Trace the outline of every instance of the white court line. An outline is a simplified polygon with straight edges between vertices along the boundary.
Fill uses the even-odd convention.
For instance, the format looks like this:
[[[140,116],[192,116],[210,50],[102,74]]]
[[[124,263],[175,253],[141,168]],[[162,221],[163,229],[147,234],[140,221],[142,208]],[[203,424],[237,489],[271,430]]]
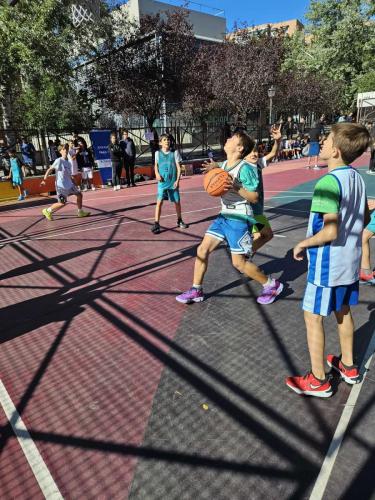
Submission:
[[[0,379],[0,403],[10,423],[19,443],[28,463],[33,471],[36,480],[46,499],[63,500],[63,497],[60,492],[38,449],[32,439],[28,431],[9,395],[2,381]]]
[[[348,399],[346,403],[330,445],[313,489],[309,500],[321,500],[324,494],[343,440],[362,387],[372,360],[375,349],[375,330],[368,346],[360,371],[364,370],[362,382],[353,386]],[[366,365],[363,367],[363,362]]]
[[[3,240],[0,240],[3,244],[12,244],[21,243],[24,241],[29,241],[42,240],[62,236],[90,231],[94,230],[103,229],[111,227],[137,223],[141,222],[154,221],[154,217],[145,218],[137,220],[127,221],[119,223],[114,223],[101,226],[93,226],[89,228],[81,229],[73,230],[75,231],[60,232],[47,235],[48,236],[34,237],[30,236],[25,238],[9,242],[9,243]],[[213,210],[217,210],[221,207],[216,206],[212,207],[182,212],[183,214],[187,214],[205,211]],[[169,214],[167,215],[161,216],[161,218],[176,217],[176,214]]]

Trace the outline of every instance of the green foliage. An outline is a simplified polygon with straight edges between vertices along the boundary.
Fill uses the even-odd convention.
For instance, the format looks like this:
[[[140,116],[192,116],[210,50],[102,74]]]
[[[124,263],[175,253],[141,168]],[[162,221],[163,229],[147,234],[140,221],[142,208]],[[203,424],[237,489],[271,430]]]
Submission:
[[[71,1],[67,0],[23,0],[14,7],[9,7],[5,0],[1,0],[0,15],[0,99],[10,98],[13,114],[10,118],[13,124],[24,127],[49,126],[70,122],[66,109],[62,109],[62,103],[67,103],[72,96],[80,100],[81,112],[85,113],[89,103],[82,102],[84,95],[75,89],[73,68],[76,61],[92,57],[98,52],[99,41],[106,34],[111,35],[105,9],[102,22],[84,25],[78,29],[73,28],[70,16]],[[90,121],[90,114],[85,117]],[[70,106],[71,112],[75,108]]]
[[[286,41],[287,57],[284,64],[284,69],[296,69],[321,75],[343,86],[341,106],[348,110],[355,105],[357,88],[356,80],[369,71],[372,67],[375,54],[375,23],[371,16],[374,9],[373,2],[362,0],[312,0],[306,16],[308,20],[307,31],[309,35],[308,42],[300,32]]]
[[[356,87],[358,92],[374,92],[375,90],[375,70],[373,70],[361,75],[355,79],[354,83]]]

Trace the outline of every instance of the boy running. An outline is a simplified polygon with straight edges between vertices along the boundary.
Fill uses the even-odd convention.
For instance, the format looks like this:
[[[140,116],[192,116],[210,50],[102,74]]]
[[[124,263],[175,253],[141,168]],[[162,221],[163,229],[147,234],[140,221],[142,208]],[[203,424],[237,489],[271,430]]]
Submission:
[[[204,301],[202,285],[208,264],[209,255],[225,240],[228,244],[231,254],[233,266],[239,271],[262,285],[264,289],[256,301],[260,304],[269,304],[273,302],[283,289],[283,285],[277,281],[267,276],[256,266],[245,258],[251,253],[252,235],[251,237],[252,226],[255,222],[253,215],[252,204],[259,202],[258,187],[259,183],[256,169],[243,160],[254,149],[254,142],[244,131],[237,131],[232,137],[228,139],[224,147],[228,159],[221,166],[231,177],[227,185],[227,191],[221,198],[221,213],[209,227],[202,241],[197,250],[192,288],[176,297],[177,301],[184,304]],[[218,163],[212,162],[208,168],[218,167]]]
[[[77,198],[78,217],[85,217],[90,215],[90,212],[85,212],[82,208],[82,195],[75,183],[74,178],[72,175],[70,163],[67,158],[68,155],[67,146],[60,145],[58,149],[61,156],[54,161],[53,165],[49,167],[45,174],[41,185],[44,185],[47,178],[51,171],[55,170],[56,195],[57,195],[58,202],[53,204],[51,207],[43,209],[42,214],[49,220],[53,219],[53,213],[61,208],[66,204],[68,196],[75,195]]]
[[[307,238],[294,247],[294,256],[295,260],[303,260],[302,252],[307,249],[309,262],[308,266],[307,285],[303,301],[303,306],[311,364],[311,372],[304,376],[287,377],[286,382],[287,386],[299,394],[328,398],[332,395],[332,388],[324,368],[324,351],[325,337],[323,319],[333,311],[336,317],[341,348],[341,356],[327,355],[327,364],[338,373],[349,385],[360,382],[360,374],[353,360],[353,347],[354,327],[350,306],[358,304],[359,275],[362,247],[362,234],[364,226],[370,222],[364,182],[361,175],[349,165],[367,149],[369,141],[369,134],[365,127],[356,124],[342,123],[332,126],[331,132],[324,142],[320,157],[328,162],[328,173],[317,182],[314,192],[311,207]]]
[[[375,234],[375,200],[369,200],[368,204],[370,210],[373,210],[371,217],[370,223],[366,227],[363,232],[362,239],[362,256],[360,274],[360,284],[366,284],[375,285],[375,272],[373,272],[371,268],[370,255],[370,240]]]
[[[160,219],[162,206],[165,199],[174,202],[177,215],[177,226],[185,230],[189,226],[184,223],[182,219],[179,189],[179,182],[181,174],[181,158],[178,151],[172,152],[170,149],[170,140],[167,134],[160,135],[160,145],[161,149],[155,153],[155,175],[158,182],[158,187],[157,202],[155,210],[155,222],[151,229],[152,233],[157,234],[161,233],[160,224]]]
[[[258,190],[259,197],[258,202],[252,205],[255,222],[252,230],[253,234],[252,255],[254,255],[262,246],[273,238],[273,233],[269,222],[267,218],[264,214],[264,190],[262,172],[277,154],[282,137],[280,124],[279,126],[273,125],[271,129],[271,135],[274,141],[273,147],[269,153],[263,157],[259,158],[258,150],[255,147],[250,154],[246,156],[245,161],[257,167],[259,183]]]

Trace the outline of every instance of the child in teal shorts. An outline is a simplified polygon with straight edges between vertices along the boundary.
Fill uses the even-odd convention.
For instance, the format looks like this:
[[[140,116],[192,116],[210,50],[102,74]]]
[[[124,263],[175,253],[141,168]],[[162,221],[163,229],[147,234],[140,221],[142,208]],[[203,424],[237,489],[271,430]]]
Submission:
[[[15,149],[9,151],[10,161],[10,170],[9,174],[8,179],[11,179],[13,186],[18,188],[19,194],[18,201],[24,200],[27,195],[27,191],[23,188],[23,175],[22,166],[20,161],[17,157]]]
[[[362,239],[362,254],[360,274],[360,283],[363,284],[375,285],[375,272],[371,269],[370,256],[370,239],[374,236],[375,232],[375,200],[368,200],[369,209],[374,211],[372,211],[370,223],[366,227],[363,232]]]
[[[180,166],[181,158],[178,151],[172,152],[170,149],[170,140],[168,134],[162,134],[160,137],[160,150],[155,153],[155,175],[158,182],[157,202],[155,210],[155,222],[151,229],[153,234],[158,234],[161,232],[160,225],[160,219],[162,206],[165,199],[175,203],[177,217],[177,227],[185,229],[189,226],[182,221],[181,206],[179,188],[179,182],[181,174],[181,168]]]

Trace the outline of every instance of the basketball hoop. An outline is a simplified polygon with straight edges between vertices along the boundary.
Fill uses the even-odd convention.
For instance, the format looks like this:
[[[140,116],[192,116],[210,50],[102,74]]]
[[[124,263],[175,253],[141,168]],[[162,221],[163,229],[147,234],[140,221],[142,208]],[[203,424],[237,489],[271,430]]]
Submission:
[[[71,5],[71,12],[72,22],[74,27],[79,27],[82,23],[89,22],[93,22],[100,17],[100,0],[82,0],[78,2]]]

